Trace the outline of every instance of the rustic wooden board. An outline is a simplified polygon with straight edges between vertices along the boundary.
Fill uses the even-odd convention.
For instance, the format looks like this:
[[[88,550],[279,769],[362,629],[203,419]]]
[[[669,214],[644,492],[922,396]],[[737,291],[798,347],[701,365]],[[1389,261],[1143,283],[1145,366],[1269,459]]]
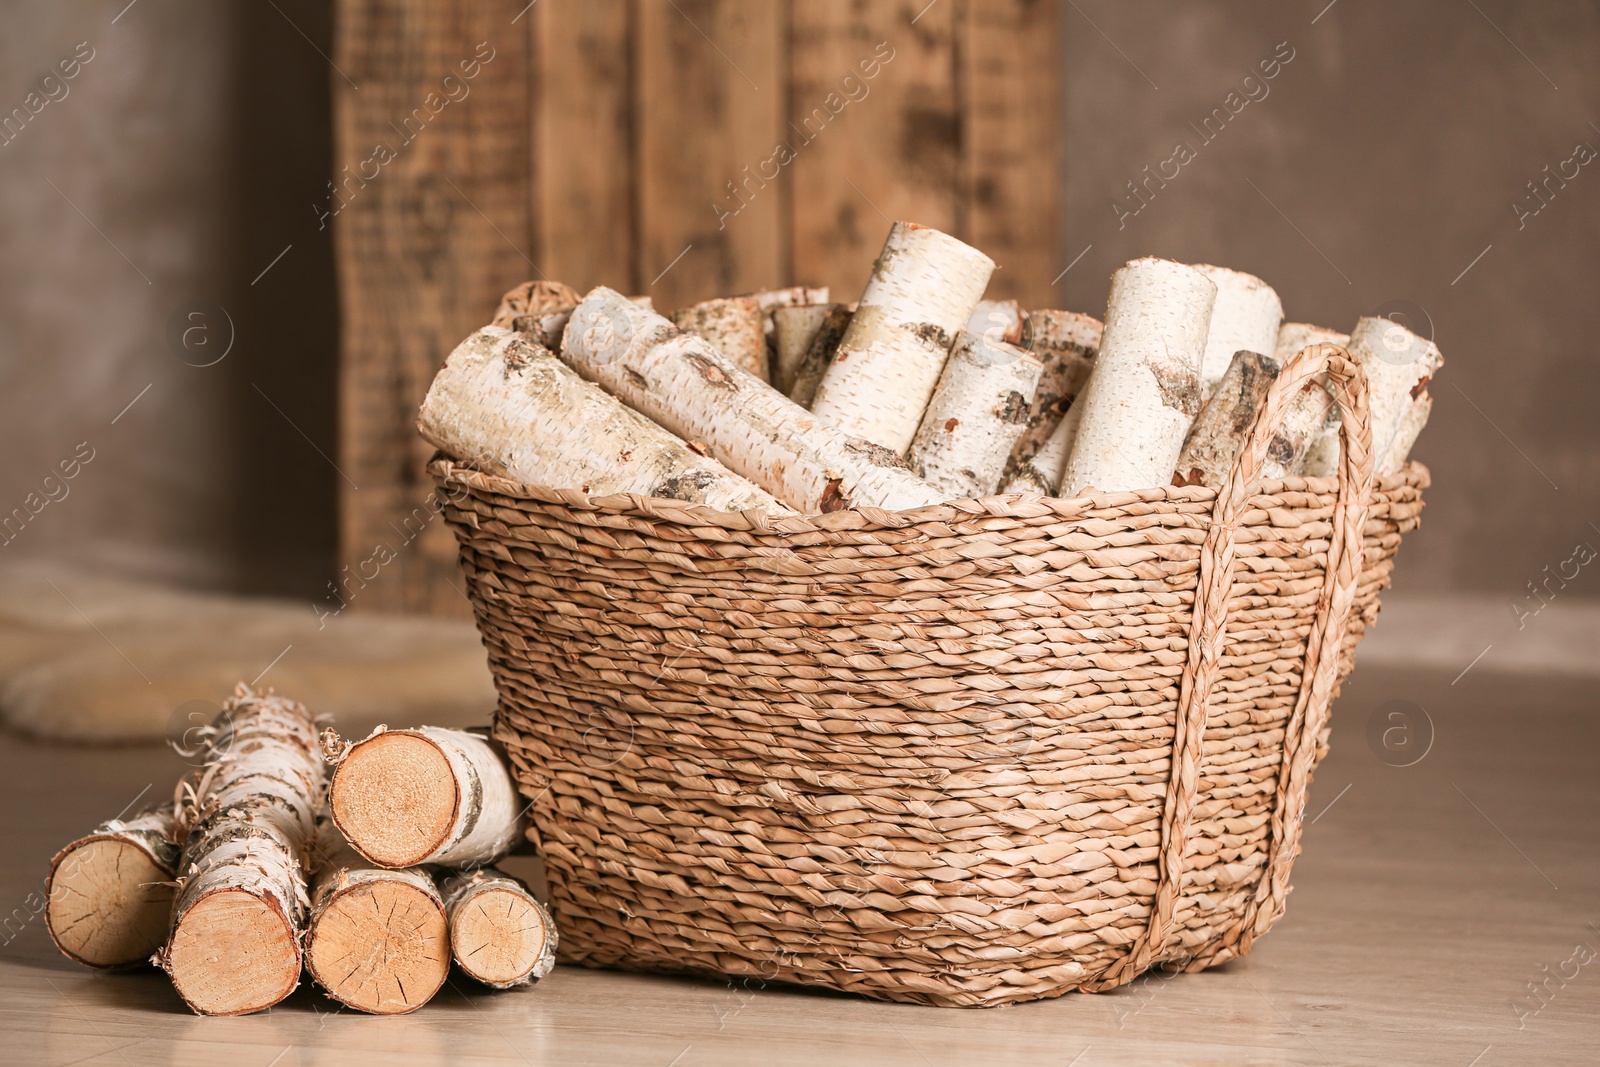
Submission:
[[[341,526],[341,595],[351,606],[465,613],[452,535],[424,503],[434,490],[423,469],[429,450],[415,431],[415,412],[438,365],[454,344],[489,317],[503,288],[538,271],[530,261],[530,131],[527,83],[529,35],[526,21],[511,22],[524,4],[509,0],[457,6],[418,0],[340,0],[334,61],[358,88],[335,77],[336,165],[349,197],[333,220],[339,257],[342,324],[340,467],[345,478]],[[380,143],[394,151],[370,181],[361,182],[363,163]],[[463,79],[460,64],[480,58],[475,77]]]
[[[955,80],[955,4],[908,0],[863,5],[843,0],[820,0],[793,5],[791,35],[789,133],[795,140],[796,158],[791,167],[795,209],[791,221],[794,278],[834,287],[836,299],[853,300],[860,294],[892,221],[906,218],[959,234],[959,116]],[[874,77],[866,78],[861,65],[885,55]],[[860,79],[865,92],[845,84],[846,77]],[[839,100],[846,101],[836,115],[830,113]]]
[[[785,87],[779,57],[783,50],[783,5],[773,0],[639,0],[636,6],[637,133],[641,287],[663,312],[701,299],[778,285],[782,276],[782,197],[779,183],[762,180],[758,168],[773,153],[782,120]],[[746,189],[744,205],[733,218],[719,214],[718,205],[730,210],[741,202],[730,198],[729,184]]]
[[[595,3],[582,0],[541,0],[524,16],[534,23],[534,61],[530,74],[532,89],[534,229],[538,254],[534,257],[549,276],[569,283],[581,292],[600,284],[636,292],[644,280],[637,277],[633,141],[633,76],[630,9],[626,3]]]
[[[1059,221],[1062,84],[1059,4],[1051,0],[965,0],[959,32],[964,223],[964,239],[987,252],[998,264],[987,294],[992,298],[1017,298],[1026,308],[1055,306],[1050,283],[1062,268],[1055,238]]]

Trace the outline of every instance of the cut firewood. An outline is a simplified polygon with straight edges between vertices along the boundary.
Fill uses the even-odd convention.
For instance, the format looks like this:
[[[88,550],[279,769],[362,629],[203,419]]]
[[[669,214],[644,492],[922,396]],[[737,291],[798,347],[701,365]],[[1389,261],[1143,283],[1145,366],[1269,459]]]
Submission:
[[[320,835],[326,852],[323,864],[314,881],[305,950],[307,970],[328,996],[360,1011],[381,1014],[403,1014],[421,1007],[439,990],[448,975],[451,951],[444,903],[432,876],[420,868],[388,869],[370,864],[332,834]]]
[[[1071,447],[1077,421],[1058,432],[1089,377],[1104,327],[1098,319],[1078,313],[1046,309],[1028,312],[1029,349],[1044,366],[1025,430],[1014,447],[1001,483],[1000,492],[1030,491],[1053,495]]]
[[[793,384],[787,394],[791,400],[802,407],[810,408],[815,398],[817,388],[835,356],[854,314],[853,309],[841,304],[833,304],[823,319],[808,348],[795,369]]]
[[[813,304],[776,307],[770,315],[774,324],[772,374],[771,384],[781,392],[790,396],[800,366],[829,313],[842,305],[834,303]]]
[[[1027,424],[1030,406],[1044,366],[1019,346],[962,331],[957,338],[908,455],[912,468],[928,482],[955,498],[981,497],[993,493],[1015,442]]]
[[[1261,279],[1249,274],[1207,264],[1193,264],[1193,268],[1211,280],[1218,289],[1209,323],[1201,372],[1201,399],[1209,397],[1227,371],[1235,353],[1242,350],[1270,356],[1274,353],[1283,313],[1281,302],[1276,292]]]
[[[52,860],[46,883],[46,925],[54,942],[66,956],[86,966],[109,969],[147,964],[165,942],[175,891],[174,875],[181,847],[181,831],[172,804],[123,819],[110,820],[62,849]]]
[[[966,326],[982,295],[995,265],[988,256],[940,231],[908,222],[894,223],[836,355],[819,384],[811,409],[822,419],[848,434],[903,454],[915,436],[957,332]]]
[[[261,1010],[280,1002],[298,985],[307,906],[305,860],[326,795],[326,776],[320,757],[316,725],[302,705],[270,693],[261,696],[242,684],[223,709],[212,746],[217,755],[192,782],[193,798],[184,819],[189,828],[179,864],[180,881],[167,944],[154,961],[169,974],[183,1001],[201,1015],[235,1015]]]
[[[903,509],[941,502],[944,495],[911,473],[895,455],[865,442],[851,439],[735,365],[698,336],[682,332],[661,317],[637,308],[616,292],[602,287],[591,291],[577,309],[567,331],[562,358],[580,374],[597,382],[632,407],[687,440],[703,443],[709,454],[801,512],[814,513],[864,506]]]
[[[1363,316],[1352,331],[1348,351],[1361,362],[1367,377],[1370,405],[1372,454],[1376,464],[1383,464],[1389,457],[1411,408],[1426,391],[1430,379],[1443,366],[1443,357],[1435,344],[1391,320]]]
[[[1141,489],[1169,483],[1189,428],[1200,408],[1200,369],[1216,287],[1202,272],[1169,260],[1148,257],[1131,261],[1113,274],[1101,347],[1083,394],[1073,407],[1082,409],[1073,447],[1058,487],[1062,496],[1074,496],[1092,487],[1102,491]]]
[[[1172,479],[1173,486],[1198,485],[1221,488],[1247,441],[1257,413],[1281,368],[1272,357],[1249,351],[1239,351],[1235,356],[1222,380],[1203,405],[1187,436]]]
[[[534,314],[516,316],[512,321],[511,328],[549,349],[553,352],[558,349],[571,313],[575,305],[565,305],[554,309]]]
[[[1433,406],[1432,397],[1424,385],[1423,391],[1406,407],[1396,432],[1386,453],[1375,467],[1375,474],[1382,476],[1396,473],[1404,467],[1410,452],[1427,421]]]
[[[526,317],[536,317],[545,313],[574,306],[581,298],[579,293],[564,283],[553,281],[527,281],[515,287],[504,294],[492,320],[493,325],[505,328],[515,328],[516,320]]]
[[[1028,347],[1029,337],[1029,324],[1028,315],[1016,300],[980,300],[970,317],[965,328],[967,332],[977,335],[992,343],[1001,343]]]
[[[764,327],[766,318],[760,304],[751,297],[732,297],[708,300],[677,311],[672,319],[679,328],[702,337],[732,362],[744,370],[767,381],[771,380],[767,365]]]
[[[723,511],[761,510],[786,514],[789,510],[760,489],[575,374],[544,347],[502,328],[484,327],[458,345],[438,372],[420,409],[418,427],[423,437],[453,457],[484,471],[555,489],[577,489],[591,495],[629,493],[701,503]]]
[[[324,736],[324,748],[335,767],[328,805],[334,822],[357,853],[381,867],[399,868],[430,864],[472,867],[488,864],[512,848],[521,839],[523,806],[503,757],[485,736],[472,732],[424,726],[414,729],[380,730],[356,744],[343,743],[330,731]]]
[[[552,916],[520,881],[496,869],[489,868],[468,872],[457,872],[442,881],[441,890],[448,915],[451,953],[463,972],[476,981],[497,989],[508,989],[545,977],[553,967],[558,938]]]

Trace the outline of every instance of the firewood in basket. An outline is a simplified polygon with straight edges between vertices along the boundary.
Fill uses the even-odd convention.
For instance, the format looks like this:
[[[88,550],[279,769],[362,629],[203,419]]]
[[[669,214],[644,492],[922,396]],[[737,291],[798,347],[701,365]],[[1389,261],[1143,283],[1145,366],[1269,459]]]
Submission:
[[[1172,479],[1173,486],[1198,485],[1220,488],[1228,476],[1247,441],[1256,416],[1281,368],[1273,358],[1255,352],[1241,351],[1236,353],[1224,377],[1202,407],[1187,436]]]
[[[833,361],[824,373],[811,406],[819,418],[856,437],[904,454],[916,433],[958,330],[966,326],[984,291],[995,264],[981,252],[937,230],[907,222],[894,223]]]
[[[962,331],[957,338],[908,455],[912,468],[928,482],[955,498],[983,497],[994,492],[1011,451],[1027,423],[1030,407],[1043,367],[1030,353],[1015,345]]]
[[[179,863],[180,885],[172,912],[169,938],[154,961],[167,972],[183,1001],[198,1014],[236,1015],[265,1009],[283,1000],[299,982],[307,905],[304,869],[327,786],[315,724],[302,705],[273,694],[259,695],[242,684],[222,709],[213,748],[217,755],[189,783],[194,795],[183,818],[188,830]]]
[[[1044,367],[1030,412],[1029,423],[1013,449],[999,489],[1002,493],[1030,491],[1048,495],[1054,494],[1074,438],[1077,420],[1070,412],[1089,377],[1101,339],[1103,323],[1085,314],[1048,309],[1028,311],[1029,349]]]
[[[794,286],[787,288],[755,291],[741,295],[756,301],[761,310],[766,351],[767,380],[782,392],[788,392],[780,383],[777,356],[776,317],[778,311],[786,308],[825,305],[831,301],[829,287]]]
[[[1385,455],[1376,463],[1375,473],[1381,476],[1397,473],[1405,464],[1410,452],[1427,421],[1433,404],[1431,395],[1424,384],[1421,391],[1404,410],[1397,430]]]
[[[1337,410],[1324,373],[1305,384],[1285,409],[1263,463],[1262,477],[1268,480],[1281,478],[1288,474],[1302,472],[1308,452],[1330,426],[1337,437]],[[1349,337],[1334,331],[1304,323],[1285,323],[1279,331],[1273,358],[1281,370],[1297,352],[1310,345],[1328,343],[1344,347]]]
[[[702,337],[732,362],[751,374],[770,381],[767,365],[764,328],[765,316],[757,301],[749,297],[730,297],[704,301],[679,310],[673,315],[673,321],[679,328]]]
[[[505,328],[515,328],[516,320],[574,306],[580,299],[579,293],[561,281],[526,281],[505,293],[491,321],[493,325]]]
[[[832,304],[813,338],[812,342],[796,368],[794,382],[788,394],[789,398],[797,404],[808,409],[814,400],[817,388],[838,350],[839,345],[852,319],[854,310],[843,304]]]
[[[1370,403],[1371,449],[1375,469],[1387,462],[1401,432],[1402,422],[1418,417],[1409,413],[1426,393],[1428,383],[1445,362],[1439,349],[1433,342],[1388,319],[1363,316],[1352,331],[1348,348],[1351,354],[1361,362],[1367,378]],[[1403,451],[1409,453],[1410,443],[1403,443]],[[1419,414],[1425,422],[1427,414],[1425,410]]]
[[[492,988],[507,989],[542,978],[552,970],[558,939],[552,916],[522,882],[494,868],[452,873],[441,880],[441,890],[448,916],[451,952],[458,966],[471,978]]]
[[[836,303],[776,307],[771,314],[774,327],[773,346],[772,383],[776,389],[794,399],[793,391],[797,374],[819,332],[830,313],[844,306]],[[848,323],[848,311],[840,321],[840,334],[843,324]],[[815,375],[819,381],[823,364]]]
[[[46,925],[53,940],[64,955],[87,966],[108,969],[146,964],[165,942],[174,896],[174,878],[183,836],[172,803],[127,818],[105,821],[89,834],[68,844],[52,859],[46,883]]]
[[[336,832],[318,834],[324,860],[314,879],[305,948],[307,970],[318,985],[331,997],[352,1008],[375,1014],[403,1014],[421,1007],[439,990],[449,973],[450,951],[445,906],[431,873],[418,868],[392,869],[374,866],[341,841]]]
[[[761,510],[782,514],[790,511],[771,496],[572,372],[547,349],[507,330],[487,326],[460,343],[437,374],[419,412],[418,428],[423,437],[453,457],[486,472],[556,489],[577,489],[594,496],[627,493],[699,503],[724,511]]]
[[[335,824],[358,854],[381,867],[401,868],[427,864],[473,867],[489,864],[522,840],[523,806],[503,756],[487,738],[475,732],[426,726],[390,731],[382,727],[360,742],[346,745],[329,730],[324,736],[324,749],[336,767],[329,793],[329,810]]]
[[[1257,276],[1207,264],[1191,264],[1193,268],[1208,277],[1218,288],[1210,320],[1200,375],[1202,400],[1208,398],[1226,373],[1235,353],[1241,350],[1270,355],[1275,352],[1277,338],[1283,315],[1281,302],[1276,292]]]
[[[912,474],[895,454],[844,435],[725,358],[701,338],[680,331],[665,319],[632,305],[617,292],[601,287],[590,292],[574,313],[565,337],[561,359],[635,409],[683,438],[704,443],[710,455],[801,512],[814,513],[864,506],[903,509],[941,502],[944,494]]]
[[[1082,409],[1073,446],[1058,487],[1061,496],[1074,496],[1091,487],[1105,492],[1139,489],[1168,484],[1189,428],[1201,405],[1199,374],[1216,287],[1202,272],[1169,260],[1147,257],[1131,261],[1113,274],[1101,347],[1087,385],[1073,407]]]

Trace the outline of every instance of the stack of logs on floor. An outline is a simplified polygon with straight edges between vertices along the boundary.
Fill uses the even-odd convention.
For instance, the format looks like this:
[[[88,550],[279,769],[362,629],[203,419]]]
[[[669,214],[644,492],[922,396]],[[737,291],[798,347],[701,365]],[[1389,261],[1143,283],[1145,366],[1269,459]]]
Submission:
[[[65,848],[53,859],[47,885],[47,926],[60,949],[73,960],[98,969],[120,969],[152,962],[166,971],[184,1002],[200,1015],[236,1015],[269,1008],[297,988],[303,968],[328,995],[350,1007],[379,1014],[407,1013],[425,1004],[445,982],[452,960],[469,978],[502,990],[545,976],[552,967],[557,936],[550,915],[522,882],[489,865],[518,845],[524,831],[521,802],[500,752],[479,733],[429,727],[379,731],[357,743],[342,741],[292,700],[240,686],[206,737],[208,762],[178,785],[176,801],[127,819],[111,820]]]
[[[552,489],[671,498],[722,509],[811,514],[861,506],[903,509],[1000,492],[1066,496],[1168,485],[1220,487],[1242,448],[1267,390],[1289,358],[1306,345],[1327,342],[1347,347],[1368,373],[1374,464],[1380,477],[1401,468],[1432,407],[1427,385],[1443,362],[1434,343],[1385,318],[1361,318],[1349,335],[1284,320],[1280,298],[1261,278],[1224,268],[1146,257],[1115,271],[1103,322],[1088,315],[981,299],[995,264],[981,252],[935,229],[895,222],[857,304],[832,303],[827,289],[796,288],[709,300],[664,318],[643,301],[600,286],[583,296],[561,282],[528,282],[506,294],[492,323],[459,344],[438,373],[419,413],[420,433],[452,457],[484,471]],[[1266,477],[1329,476],[1337,471],[1340,417],[1325,379],[1306,386],[1271,440]]]

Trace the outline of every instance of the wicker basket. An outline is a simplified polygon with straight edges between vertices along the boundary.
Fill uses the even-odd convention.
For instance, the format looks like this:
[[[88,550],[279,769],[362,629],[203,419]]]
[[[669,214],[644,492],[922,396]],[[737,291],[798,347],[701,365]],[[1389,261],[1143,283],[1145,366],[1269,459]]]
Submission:
[[[867,508],[808,519],[717,512],[680,502],[537,488],[482,474],[438,456],[434,462],[500,698],[496,726],[530,802],[535,841],[547,864],[564,961],[586,964],[785,980],[923,1004],[990,1005],[1113,987],[1157,963],[1194,970],[1243,955],[1283,912],[1311,769],[1325,747],[1329,703],[1388,581],[1401,534],[1416,526],[1428,473],[1416,464],[1373,485],[1364,375],[1342,348],[1313,345],[1289,362],[1263,407],[1246,453],[1223,490],[1161,487],[1065,500],[1012,495],[893,513]],[[1272,428],[1293,393],[1325,369],[1341,403],[1346,434],[1340,479],[1291,478],[1254,488]]]

